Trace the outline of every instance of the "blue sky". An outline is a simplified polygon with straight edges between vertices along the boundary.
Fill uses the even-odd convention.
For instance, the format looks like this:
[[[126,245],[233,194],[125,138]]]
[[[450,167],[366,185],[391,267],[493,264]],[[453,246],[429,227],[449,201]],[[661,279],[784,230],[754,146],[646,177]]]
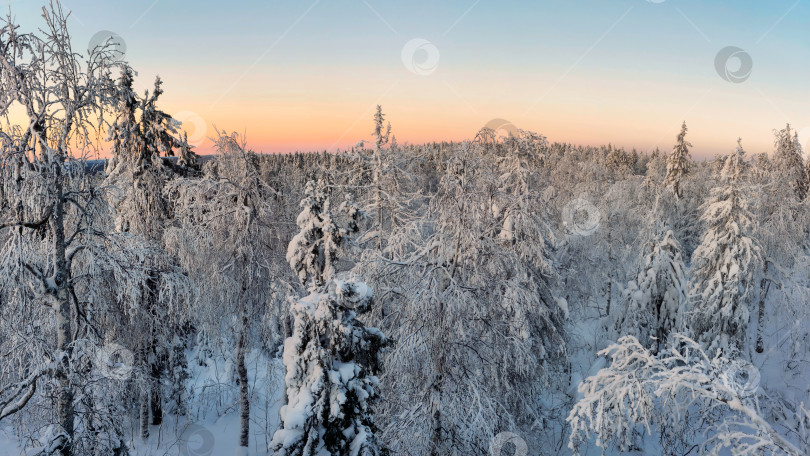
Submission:
[[[258,150],[270,152],[297,149],[345,147],[369,135],[370,109],[376,102],[384,105],[400,142],[469,138],[491,118],[506,118],[521,128],[542,132],[552,140],[589,144],[611,143],[643,149],[670,148],[681,120],[688,120],[696,154],[706,156],[732,150],[739,135],[751,153],[770,150],[771,130],[790,122],[810,140],[810,113],[808,107],[810,64],[810,2],[791,0],[725,2],[672,0],[494,2],[485,0],[431,2],[355,1],[252,1],[230,2],[171,0],[125,1],[67,0],[64,7],[73,11],[72,30],[76,46],[83,45],[99,30],[111,30],[125,39],[128,59],[139,73],[139,87],[146,88],[157,73],[165,80],[164,106],[171,112],[192,113],[209,135],[214,127],[244,131]],[[715,69],[715,57],[725,46],[737,46],[750,56],[753,66],[749,77],[739,84],[724,80]],[[403,47],[414,38],[430,42],[439,62],[425,74],[414,74],[403,62]],[[25,30],[40,25],[41,1],[20,0],[11,2],[12,11]],[[427,56],[424,49],[412,57],[417,62]],[[731,59],[732,72],[740,62]]]

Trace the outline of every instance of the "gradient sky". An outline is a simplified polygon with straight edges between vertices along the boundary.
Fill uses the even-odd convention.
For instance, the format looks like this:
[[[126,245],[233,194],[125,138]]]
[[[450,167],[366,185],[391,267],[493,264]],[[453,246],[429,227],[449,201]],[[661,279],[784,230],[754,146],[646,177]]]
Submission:
[[[697,0],[566,0],[525,2],[482,0],[435,1],[329,0],[270,1],[152,0],[65,0],[77,49],[84,49],[93,35],[104,29],[122,36],[127,46],[126,58],[139,73],[136,86],[143,91],[158,73],[164,81],[163,109],[186,121],[191,139],[212,135],[215,128],[246,133],[251,147],[260,152],[345,148],[371,136],[373,106],[382,104],[399,143],[469,139],[492,118],[505,118],[520,128],[542,133],[552,141],[670,150],[682,120],[688,121],[694,156],[707,157],[732,150],[739,136],[749,153],[772,151],[772,130],[790,122],[799,130],[806,149],[810,142],[810,1],[758,0],[713,1]],[[728,46],[738,46],[752,58],[751,77],[739,84],[724,80],[714,67],[718,51]],[[39,27],[41,0],[17,0],[9,3],[23,30]],[[410,56],[405,45],[416,38],[430,42]],[[741,62],[732,58],[727,68],[735,73]],[[210,151],[210,140],[197,147],[202,154]]]

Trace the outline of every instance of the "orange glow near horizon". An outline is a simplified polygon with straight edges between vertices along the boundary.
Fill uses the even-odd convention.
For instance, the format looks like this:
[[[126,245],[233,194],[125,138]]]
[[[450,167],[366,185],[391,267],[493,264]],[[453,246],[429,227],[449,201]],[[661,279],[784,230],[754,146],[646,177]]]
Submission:
[[[647,152],[659,147],[661,151],[670,151],[682,121],[686,119],[689,130],[688,138],[694,145],[692,152],[696,158],[708,158],[734,150],[737,137],[742,136],[744,146],[750,154],[772,151],[772,130],[785,127],[785,120],[775,116],[765,125],[752,121],[745,132],[739,132],[739,122],[724,122],[706,115],[681,118],[654,113],[634,112],[606,108],[604,113],[550,105],[538,107],[531,115],[498,114],[487,116],[454,106],[438,106],[434,109],[397,109],[397,103],[383,103],[383,109],[392,125],[392,131],[400,144],[415,144],[472,139],[480,128],[493,118],[506,118],[519,128],[544,134],[552,142],[561,142],[587,146],[612,145]],[[214,126],[220,130],[245,133],[250,147],[258,153],[278,153],[300,151],[345,150],[361,140],[370,140],[374,103],[364,106],[348,103],[344,107],[332,106],[327,108],[320,106],[297,110],[286,108],[274,111],[258,107],[254,110],[225,107],[209,112],[201,108],[199,117],[225,119],[207,123],[206,137],[214,136]],[[207,138],[196,150],[203,154],[213,153],[212,142]],[[805,142],[807,132],[797,125]],[[197,134],[192,127],[189,138]]]
[[[644,116],[644,111],[620,110],[608,105],[588,109],[549,103],[541,105],[528,114],[511,116],[502,114],[487,117],[460,102],[450,102],[431,110],[417,108],[394,96],[380,102],[399,144],[420,144],[434,142],[472,140],[480,128],[493,118],[505,118],[519,128],[540,133],[548,137],[549,141],[588,146],[612,145],[629,150],[635,148],[641,152],[649,152],[657,147],[664,152],[671,150],[682,120],[673,116],[652,115]],[[216,130],[244,133],[251,149],[259,153],[277,153],[346,150],[361,140],[370,141],[375,104],[362,105],[345,101],[341,104],[310,100],[298,107],[288,105],[276,110],[260,105],[240,106],[224,103],[209,109],[198,96],[183,103],[167,89],[161,108],[185,121],[181,129],[185,129],[191,142],[196,144],[195,151],[200,154],[215,154],[212,139]],[[686,117],[693,156],[699,160],[732,151],[736,143],[738,123],[718,121],[718,117],[704,115]],[[772,130],[785,127],[777,115],[773,117],[771,125],[764,127],[752,121],[743,138],[743,144],[749,154],[772,151]],[[802,141],[807,144],[810,129],[794,126],[800,133]],[[106,158],[109,144],[102,142],[98,158]],[[24,126],[25,116],[16,112],[11,120]],[[195,107],[197,111],[188,110],[188,106]]]
[[[161,72],[166,92],[162,100],[162,108],[170,113],[193,112],[206,122],[206,137],[214,136],[214,129],[245,133],[250,147],[257,152],[270,153],[347,149],[361,140],[370,140],[374,107],[381,104],[399,144],[470,140],[492,118],[504,118],[520,128],[541,133],[551,141],[593,146],[610,144],[640,151],[671,150],[682,121],[686,120],[695,158],[704,159],[733,151],[739,136],[749,154],[772,151],[773,130],[791,123],[802,135],[802,141],[810,140],[810,119],[798,114],[804,109],[798,100],[790,99],[788,91],[770,88],[759,89],[772,95],[755,97],[724,81],[696,81],[645,83],[626,81],[624,75],[571,77],[544,96],[552,81],[516,77],[511,85],[498,87],[485,97],[475,96],[479,92],[477,82],[449,83],[450,79],[426,78],[379,79],[367,84],[337,71],[327,77],[321,74],[289,68],[266,82],[250,74],[232,88],[222,80],[214,84],[192,78],[186,70]],[[205,140],[196,150],[203,154],[213,153],[211,140]],[[140,74],[149,75],[149,68]],[[198,133],[190,131],[189,138]]]
[[[506,119],[519,128],[544,134],[550,141],[592,146],[611,145],[645,152],[671,149],[682,121],[687,121],[693,157],[703,159],[733,151],[738,137],[749,154],[772,151],[773,130],[792,124],[806,147],[810,145],[810,113],[806,109],[808,60],[800,58],[810,52],[806,29],[810,4],[791,1],[731,3],[690,1],[544,2],[377,2],[372,8],[369,2],[240,2],[225,8],[192,7],[184,1],[154,3],[146,7],[138,2],[124,2],[114,8],[95,0],[71,4],[74,47],[81,51],[99,30],[113,30],[126,44],[125,58],[136,71],[135,86],[139,95],[151,88],[156,74],[164,81],[159,107],[182,121],[198,153],[211,154],[215,130],[244,133],[252,150],[265,153],[344,150],[371,136],[374,107],[381,104],[399,144],[471,140],[480,128],[495,118]],[[41,24],[41,6],[36,2],[14,2],[14,11],[27,31]],[[729,80],[743,60],[718,59],[729,46],[743,50],[753,65],[742,80]]]

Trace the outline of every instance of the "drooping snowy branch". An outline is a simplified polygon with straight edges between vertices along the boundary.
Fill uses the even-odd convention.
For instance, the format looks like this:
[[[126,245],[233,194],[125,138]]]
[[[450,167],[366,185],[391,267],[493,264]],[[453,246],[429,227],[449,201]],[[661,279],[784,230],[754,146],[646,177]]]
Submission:
[[[658,356],[653,355],[632,336],[626,336],[598,354],[608,358],[609,365],[584,381],[578,388],[581,397],[567,418],[572,428],[569,446],[576,453],[595,437],[595,444],[603,449],[614,448],[620,451],[640,450],[645,434],[659,440],[659,446],[678,445],[685,448],[695,443],[703,454],[717,454],[724,449],[740,455],[769,454],[803,454],[796,446],[774,430],[758,413],[756,403],[759,374],[755,367],[748,363],[717,356],[711,359],[697,342],[676,333],[669,347]],[[678,437],[675,441],[669,440],[673,435]]]

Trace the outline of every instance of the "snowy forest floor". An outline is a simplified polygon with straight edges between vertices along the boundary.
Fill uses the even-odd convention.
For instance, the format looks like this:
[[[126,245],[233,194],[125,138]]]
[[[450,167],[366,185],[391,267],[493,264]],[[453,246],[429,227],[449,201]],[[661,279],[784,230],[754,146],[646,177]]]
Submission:
[[[221,355],[206,359],[206,365],[195,362],[189,366],[192,374],[188,385],[190,394],[189,411],[186,418],[166,413],[162,425],[150,426],[150,437],[145,442],[138,437],[138,422],[133,419],[127,420],[126,433],[129,437],[130,456],[214,456],[234,454],[237,443],[239,426],[238,393],[233,377],[235,370],[231,359]],[[284,369],[280,358],[272,357],[254,349],[246,356],[251,404],[250,456],[263,456],[269,454],[268,445],[279,424],[279,410],[284,401]],[[22,444],[6,426],[0,429],[0,456],[15,456],[26,454]],[[199,360],[202,356],[195,349],[186,353],[189,360]],[[248,456],[243,453],[236,456]]]

